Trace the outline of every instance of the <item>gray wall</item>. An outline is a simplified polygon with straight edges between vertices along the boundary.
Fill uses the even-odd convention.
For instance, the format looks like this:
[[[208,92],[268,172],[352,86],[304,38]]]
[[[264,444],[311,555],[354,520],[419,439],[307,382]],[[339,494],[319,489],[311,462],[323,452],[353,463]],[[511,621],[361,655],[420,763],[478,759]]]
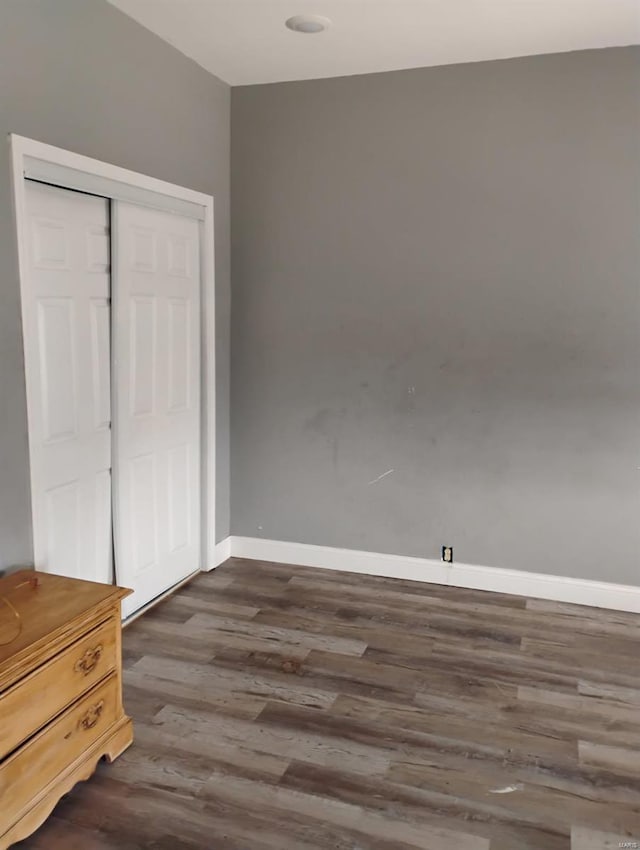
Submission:
[[[355,77],[239,88],[232,91],[232,530],[234,534],[437,558],[442,544],[453,545],[456,561],[638,584],[640,543],[640,50],[623,48]],[[395,470],[377,483],[368,483],[389,469]]]
[[[0,0],[0,136],[14,132],[214,195],[216,206],[216,258],[218,418],[217,538],[226,538],[229,529],[228,404],[229,380],[229,127],[230,89],[157,37],[102,0]],[[0,152],[0,414],[0,568],[32,560],[26,408],[18,278],[11,207],[8,144]]]

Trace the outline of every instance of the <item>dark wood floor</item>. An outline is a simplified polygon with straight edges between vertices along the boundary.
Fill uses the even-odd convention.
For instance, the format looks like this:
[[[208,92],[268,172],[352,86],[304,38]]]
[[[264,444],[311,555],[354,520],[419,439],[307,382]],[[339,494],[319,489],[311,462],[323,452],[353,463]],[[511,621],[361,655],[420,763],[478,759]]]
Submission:
[[[125,702],[135,722],[136,743],[116,764],[102,765],[91,781],[77,786],[35,836],[18,846],[23,850],[302,850],[325,847],[343,850],[607,850],[640,843],[640,616],[479,592],[311,569],[236,560],[196,579],[125,631]]]

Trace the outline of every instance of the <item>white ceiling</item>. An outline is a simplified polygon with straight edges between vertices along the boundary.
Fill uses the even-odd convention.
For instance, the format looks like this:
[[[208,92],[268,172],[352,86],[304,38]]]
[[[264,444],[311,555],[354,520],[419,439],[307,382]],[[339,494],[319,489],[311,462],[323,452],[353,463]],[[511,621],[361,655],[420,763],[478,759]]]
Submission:
[[[113,4],[226,82],[237,85],[337,76],[537,54],[640,43],[640,0],[109,0]],[[329,31],[315,35],[298,34],[285,28],[284,21],[292,15],[313,13],[329,17],[333,23]]]

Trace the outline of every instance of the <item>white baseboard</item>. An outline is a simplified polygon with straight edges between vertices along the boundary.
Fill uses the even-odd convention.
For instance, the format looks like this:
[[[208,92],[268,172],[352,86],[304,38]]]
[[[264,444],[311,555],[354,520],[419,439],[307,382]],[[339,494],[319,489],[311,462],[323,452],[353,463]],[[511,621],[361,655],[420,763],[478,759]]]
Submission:
[[[482,590],[636,613],[640,613],[640,587],[631,586],[567,577],[458,563],[448,564],[435,560],[256,538],[231,536],[216,546],[216,553],[226,553],[218,563],[230,557],[235,557],[322,568],[441,584],[449,586]]]

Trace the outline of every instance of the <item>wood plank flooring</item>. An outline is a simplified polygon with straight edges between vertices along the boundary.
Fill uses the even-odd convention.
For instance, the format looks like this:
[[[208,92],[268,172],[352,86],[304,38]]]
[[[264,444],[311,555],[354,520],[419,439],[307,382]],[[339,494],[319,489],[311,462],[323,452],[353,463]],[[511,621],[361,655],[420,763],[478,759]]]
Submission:
[[[203,574],[125,630],[125,705],[135,724],[135,744],[114,765],[102,765],[91,781],[77,786],[38,833],[18,846],[24,850],[406,850],[596,850],[640,846],[640,616],[496,594],[306,568],[233,560],[211,574]]]

